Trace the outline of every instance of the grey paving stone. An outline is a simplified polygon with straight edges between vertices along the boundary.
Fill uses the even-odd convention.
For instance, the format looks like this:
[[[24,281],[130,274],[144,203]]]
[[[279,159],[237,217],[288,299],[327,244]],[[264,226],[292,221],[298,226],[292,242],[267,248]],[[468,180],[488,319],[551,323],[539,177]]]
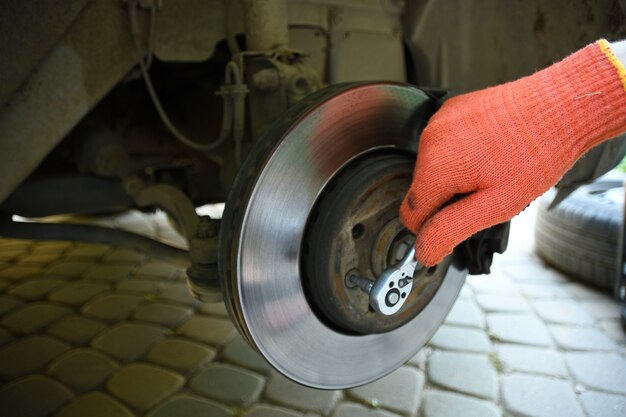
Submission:
[[[157,343],[151,348],[146,357],[148,361],[164,366],[184,374],[188,373],[195,369],[200,365],[211,360],[215,357],[216,351],[206,346],[183,339],[176,339],[172,338],[163,340]]]
[[[622,417],[626,415],[626,396],[616,395],[590,391],[588,392],[584,392],[579,396],[584,409],[586,412],[588,417]]]
[[[264,379],[260,376],[243,369],[220,364],[216,364],[208,367],[198,372],[190,381],[189,386],[196,392],[202,395],[225,404],[242,408],[245,408],[258,399],[263,387]]]
[[[501,273],[495,272],[489,275],[468,276],[466,281],[475,293],[482,293],[503,294],[516,295],[519,293],[516,287],[512,281]]]
[[[140,357],[155,343],[160,340],[168,333],[166,329],[150,325],[131,323],[123,323],[110,328],[103,332],[94,339],[92,343],[93,347],[103,352],[124,363],[134,361]]]
[[[566,363],[576,381],[583,385],[597,390],[622,394],[626,394],[626,360],[619,355],[614,353],[585,353],[573,352],[565,354]]]
[[[495,294],[480,294],[475,297],[478,304],[484,311],[491,312],[524,312],[530,310],[530,306],[523,297],[518,296]]]
[[[333,417],[398,417],[397,414],[388,412],[383,410],[377,409],[368,408],[360,404],[346,402],[342,402],[336,409],[332,416]],[[258,416],[265,416],[269,417],[271,414],[261,414]],[[291,417],[291,415],[285,415],[285,417]]]
[[[96,296],[110,290],[110,285],[98,283],[74,282],[50,294],[49,299],[52,301],[71,305],[75,306],[82,305]]]
[[[188,395],[176,395],[155,408],[147,417],[232,417],[234,413],[230,409],[218,403],[199,397]]]
[[[98,259],[102,257],[112,249],[109,246],[97,244],[80,244],[75,247],[66,251],[65,254],[65,258],[71,260],[94,260]]]
[[[15,339],[12,335],[5,330],[1,328],[0,329],[0,346],[3,346],[11,342]]]
[[[491,344],[485,332],[480,330],[446,325],[442,325],[437,331],[430,342],[435,347],[447,350],[451,350],[473,352],[488,352],[491,348]]]
[[[71,310],[62,306],[46,303],[32,303],[24,307],[18,309],[4,316],[1,324],[14,333],[21,334],[29,334],[40,330],[62,317],[70,313]]]
[[[272,368],[265,359],[245,342],[241,336],[236,336],[225,348],[222,353],[223,358],[227,361],[240,366],[265,374],[271,372]]]
[[[132,278],[132,279],[125,280],[117,284],[116,290],[125,292],[143,294],[158,294],[164,286],[164,283],[159,281],[154,280],[150,280],[136,279]]]
[[[617,345],[609,338],[599,331],[593,328],[557,325],[552,325],[550,330],[554,339],[559,347],[569,350],[587,350],[591,351],[595,350],[599,351],[604,350],[613,350],[617,349]]]
[[[153,279],[166,280],[173,280],[177,275],[180,271],[180,269],[166,263],[157,261],[149,261],[142,265],[135,271],[135,275],[138,277]]]
[[[8,417],[44,417],[49,415],[55,411],[70,399],[73,395],[70,390],[54,380],[39,375],[35,375],[14,381],[0,388],[0,404],[2,404],[2,415]]]
[[[410,367],[402,367],[392,373],[372,383],[349,390],[350,395],[368,403],[378,403],[383,407],[398,413],[411,414],[418,408],[420,398],[424,383],[424,375],[422,372]]]
[[[566,382],[539,376],[534,376],[518,374],[501,376],[502,398],[505,409],[511,414],[532,417],[553,417],[559,415],[571,417],[584,417],[583,413],[570,384]]]
[[[72,315],[71,316],[67,316],[47,328],[47,333],[51,335],[59,338],[76,345],[82,345],[87,343],[100,332],[104,330],[107,326],[103,323],[80,316]]]
[[[181,325],[177,330],[179,334],[207,343],[215,346],[219,346],[225,344],[234,337],[236,331],[230,320],[209,317],[193,316]]]
[[[150,365],[139,363],[134,363],[119,369],[111,376],[106,385],[108,390],[116,397],[132,407],[141,411],[146,411],[164,399],[178,390],[184,383],[184,378],[178,374],[162,368]]]
[[[0,279],[11,280],[21,280],[27,278],[35,277],[41,275],[42,268],[38,266],[11,266],[0,271]]]
[[[190,317],[194,312],[193,310],[187,307],[177,305],[173,305],[164,303],[155,302],[142,305],[136,312],[133,317],[136,320],[158,324],[167,327],[174,327]]]
[[[94,417],[134,417],[134,414],[126,407],[111,397],[99,392],[90,392],[77,397],[72,400],[63,407],[55,417],[81,417],[85,416]]]
[[[22,298],[31,301],[39,300],[43,298],[52,291],[62,286],[67,285],[67,282],[63,280],[50,278],[46,279],[34,279],[12,287],[9,293],[13,296]]]
[[[593,319],[577,302],[571,301],[536,301],[534,305],[537,312],[542,319],[548,322],[563,324],[590,325],[594,323]]]
[[[604,299],[583,300],[582,305],[587,312],[597,320],[612,319],[619,319],[621,315],[620,312],[620,304],[614,300],[608,297]]]
[[[114,283],[125,279],[134,271],[135,267],[130,265],[109,265],[105,264],[101,265],[99,263],[83,273],[83,278],[87,281],[91,281],[107,283]]]
[[[93,262],[77,261],[66,261],[60,262],[47,267],[46,268],[45,274],[49,276],[61,276],[71,278],[77,278],[81,276],[85,271],[93,266]]]
[[[507,275],[517,282],[539,282],[559,284],[569,281],[567,277],[555,270],[547,267],[542,264],[539,264],[527,262],[528,263],[520,263],[513,265],[508,265],[504,268]]]
[[[438,351],[433,353],[429,361],[428,370],[429,381],[455,391],[489,399],[495,399],[497,395],[497,376],[493,367],[486,356],[474,354],[445,352]]]
[[[120,263],[139,264],[146,259],[146,255],[136,251],[128,249],[116,249],[111,252],[105,256],[105,262],[110,263]]]
[[[122,294],[106,294],[91,301],[82,307],[81,311],[85,316],[109,322],[117,322],[122,321],[129,317],[134,312],[137,307],[144,300],[141,296]]]
[[[567,377],[567,372],[563,360],[560,354],[553,350],[537,347],[525,346],[509,344],[499,344],[497,347],[497,355],[505,371],[511,372],[515,371],[561,377]]]
[[[217,303],[204,303],[200,306],[199,310],[201,313],[213,316],[224,317],[228,318],[229,317],[227,309],[223,302]]]
[[[521,291],[526,297],[534,299],[568,299],[573,296],[566,290],[563,285],[559,284],[535,283],[519,283],[518,285]]]
[[[0,316],[4,315],[15,309],[23,304],[23,301],[17,299],[13,297],[9,297],[0,295]]]
[[[283,408],[270,405],[262,404],[255,404],[246,411],[241,417],[303,417],[302,413],[297,412]]]
[[[91,349],[79,348],[68,352],[54,361],[49,368],[48,373],[77,392],[87,391],[97,387],[117,368],[117,364],[109,358]]]
[[[426,369],[426,365],[427,359],[431,352],[430,347],[426,346],[421,349],[406,363],[410,365],[416,366],[424,371]]]
[[[278,404],[288,407],[304,411],[310,411],[319,413],[325,416],[329,414],[335,407],[341,398],[341,391],[319,390],[302,386],[293,382],[278,374],[274,374],[266,385],[265,396],[270,400]]]
[[[613,340],[620,344],[626,344],[626,331],[625,333],[621,324],[620,320],[602,320],[599,324],[603,332],[609,337]]]
[[[590,286],[577,282],[571,282],[563,286],[573,297],[581,300],[600,299],[606,299],[606,294],[598,290],[597,288]]]
[[[489,315],[487,318],[488,328],[491,336],[500,341],[530,345],[547,346],[551,346],[552,344],[548,331],[545,325],[533,315],[525,314],[512,314],[499,313]]]
[[[469,397],[464,395],[448,392],[433,390],[426,391],[424,402],[423,411],[423,417],[497,417],[501,416],[500,409],[490,402]]]
[[[70,346],[50,337],[37,335],[20,339],[0,349],[0,376],[6,380],[25,375],[36,371],[42,368],[55,358],[70,348]]]
[[[485,324],[484,315],[473,301],[458,299],[444,321],[448,324],[466,326],[480,328],[484,328]]]
[[[165,286],[160,294],[160,298],[171,302],[183,304],[195,307],[201,304],[200,301],[193,297],[188,286],[186,282],[177,282],[175,283],[170,283]]]

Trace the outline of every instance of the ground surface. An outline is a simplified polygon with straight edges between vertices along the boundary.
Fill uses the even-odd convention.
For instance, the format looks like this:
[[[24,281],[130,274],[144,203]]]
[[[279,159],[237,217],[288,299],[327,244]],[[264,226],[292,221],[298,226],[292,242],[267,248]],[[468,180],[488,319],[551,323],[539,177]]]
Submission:
[[[414,359],[389,376],[370,385],[347,391],[320,391],[303,388],[274,373],[238,336],[221,305],[200,304],[188,295],[183,272],[135,252],[98,245],[0,240],[0,414],[4,416],[103,416],[206,417],[235,416],[258,417],[334,416],[385,417],[398,416],[456,417],[525,416],[609,417],[626,415],[626,337],[618,323],[618,306],[608,295],[573,282],[542,264],[532,253],[533,207],[515,220],[509,252],[496,259],[492,275],[469,278],[456,305],[435,337]],[[129,214],[108,222],[120,227],[126,227],[174,241],[178,239],[162,217]]]

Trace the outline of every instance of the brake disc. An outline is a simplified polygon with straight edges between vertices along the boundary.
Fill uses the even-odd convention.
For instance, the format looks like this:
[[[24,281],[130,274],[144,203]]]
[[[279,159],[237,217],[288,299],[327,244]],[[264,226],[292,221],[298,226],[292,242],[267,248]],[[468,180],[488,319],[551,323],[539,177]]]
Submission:
[[[453,257],[439,271],[442,277],[429,287],[428,301],[412,303],[414,312],[393,323],[383,322],[378,326],[371,314],[365,326],[351,326],[358,321],[358,316],[349,316],[347,321],[338,327],[319,306],[320,294],[312,297],[308,289],[304,250],[317,242],[306,232],[313,219],[320,198],[352,162],[391,153],[408,155],[413,160],[420,132],[436,108],[435,102],[422,91],[412,86],[386,83],[349,83],[326,88],[303,99],[270,127],[256,144],[241,168],[230,192],[223,217],[220,239],[220,276],[226,304],[233,321],[244,338],[277,370],[292,380],[311,387],[333,389],[352,387],[376,380],[404,364],[430,339],[451,308],[467,273]],[[372,271],[385,267],[372,262]],[[380,222],[383,235],[387,222]]]

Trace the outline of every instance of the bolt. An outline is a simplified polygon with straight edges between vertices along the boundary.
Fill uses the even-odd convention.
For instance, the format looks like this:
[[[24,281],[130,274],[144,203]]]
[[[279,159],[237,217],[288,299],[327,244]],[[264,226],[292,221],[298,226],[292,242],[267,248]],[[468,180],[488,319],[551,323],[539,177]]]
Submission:
[[[387,305],[392,306],[396,305],[398,302],[400,298],[399,293],[396,291],[391,291],[387,293],[386,300]]]

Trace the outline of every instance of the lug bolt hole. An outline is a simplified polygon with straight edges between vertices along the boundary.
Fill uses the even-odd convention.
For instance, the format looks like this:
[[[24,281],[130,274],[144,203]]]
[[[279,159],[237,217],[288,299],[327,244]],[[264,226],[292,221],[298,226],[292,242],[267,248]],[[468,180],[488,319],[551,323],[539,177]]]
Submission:
[[[393,288],[394,286],[394,282],[390,282],[389,285],[390,288]]]
[[[403,299],[406,298],[406,292],[403,292],[401,295],[401,296]]]
[[[365,227],[363,224],[359,223],[352,228],[352,232],[351,232],[353,239],[358,239],[362,237],[365,231]]]

